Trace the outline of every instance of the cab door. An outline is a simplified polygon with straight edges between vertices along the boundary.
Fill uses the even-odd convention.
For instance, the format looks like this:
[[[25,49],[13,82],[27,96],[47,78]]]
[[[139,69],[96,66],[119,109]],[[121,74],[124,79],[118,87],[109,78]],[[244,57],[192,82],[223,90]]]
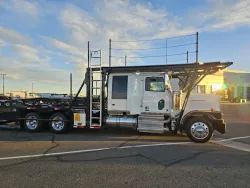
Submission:
[[[167,109],[167,102],[169,102],[168,96],[165,90],[165,80],[164,76],[144,76],[144,84],[143,101],[143,112],[154,113],[166,113]]]
[[[112,84],[109,86],[108,101],[108,110],[110,111],[125,112],[127,111],[127,107],[128,89],[128,75],[111,75],[108,82]]]

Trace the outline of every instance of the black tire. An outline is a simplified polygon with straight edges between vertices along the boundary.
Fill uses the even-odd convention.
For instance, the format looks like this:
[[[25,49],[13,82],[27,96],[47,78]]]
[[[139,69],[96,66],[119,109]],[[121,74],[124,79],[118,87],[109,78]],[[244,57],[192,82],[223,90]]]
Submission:
[[[38,114],[34,112],[32,112],[28,113],[25,117],[25,120],[23,122],[25,130],[27,130],[29,132],[38,132],[42,130],[43,126],[43,122],[38,120],[31,122],[33,121],[27,120],[30,119],[40,119],[39,115]]]
[[[50,120],[57,119],[60,121],[60,120],[64,120],[60,122],[53,121],[49,121],[51,122],[49,123],[51,131],[55,133],[64,133],[68,132],[70,127],[69,126],[69,122],[65,120],[70,120],[62,113],[59,112],[54,114],[50,117]],[[63,124],[59,124],[59,125],[55,123],[61,123]]]
[[[191,140],[197,143],[203,143],[207,142],[211,139],[213,135],[214,129],[212,125],[208,120],[203,117],[193,117],[187,122],[186,131],[187,135],[189,138]],[[203,138],[202,136],[198,138],[195,134],[198,130],[197,129],[198,128],[209,131],[207,132],[209,133],[204,133],[204,134]],[[197,128],[196,129],[195,127],[197,126]],[[196,132],[195,129],[197,130]]]

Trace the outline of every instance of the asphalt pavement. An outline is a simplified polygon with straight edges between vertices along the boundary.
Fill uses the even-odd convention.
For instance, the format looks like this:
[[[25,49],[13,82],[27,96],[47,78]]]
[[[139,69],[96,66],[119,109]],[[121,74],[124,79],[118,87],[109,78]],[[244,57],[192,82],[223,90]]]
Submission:
[[[223,104],[222,109],[227,125],[227,132],[224,136],[216,133],[212,142],[204,144],[197,144],[190,142],[186,136],[180,135],[176,136],[169,134],[164,135],[144,134],[139,134],[125,130],[110,130],[106,132],[87,131],[81,130],[74,131],[69,134],[57,135],[45,131],[40,133],[28,133],[17,129],[13,124],[12,129],[0,128],[0,187],[26,187],[106,187],[110,188],[115,187],[188,187],[192,188],[205,187],[228,187],[243,188],[250,187],[250,153],[237,146],[237,143],[246,147],[250,147],[250,105],[239,105]]]

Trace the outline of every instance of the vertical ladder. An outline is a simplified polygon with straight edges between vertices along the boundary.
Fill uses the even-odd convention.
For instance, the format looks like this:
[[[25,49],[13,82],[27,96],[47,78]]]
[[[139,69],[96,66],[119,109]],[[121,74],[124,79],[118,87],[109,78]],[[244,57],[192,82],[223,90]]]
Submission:
[[[102,51],[100,50],[96,51],[90,51],[90,128],[97,128],[95,129],[101,128],[102,124]],[[92,113],[94,112],[93,107],[93,105],[99,105],[100,115],[98,116],[93,117]],[[98,61],[93,63],[92,59],[97,59]],[[93,97],[95,97],[95,100],[93,100]],[[95,70],[92,69],[96,68],[95,69]],[[96,70],[97,68],[97,72]]]

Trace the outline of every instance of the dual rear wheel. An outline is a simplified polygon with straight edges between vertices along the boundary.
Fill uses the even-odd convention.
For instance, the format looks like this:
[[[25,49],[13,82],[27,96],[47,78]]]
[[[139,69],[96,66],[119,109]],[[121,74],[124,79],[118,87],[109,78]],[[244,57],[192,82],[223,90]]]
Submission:
[[[52,132],[56,133],[60,133],[67,132],[69,128],[69,125],[68,118],[62,113],[59,112],[54,114],[50,117],[49,126]],[[42,130],[43,129],[44,121],[42,121],[40,117],[37,113],[33,112],[29,112],[25,117],[24,123],[24,127],[27,131],[32,132],[38,132]]]

